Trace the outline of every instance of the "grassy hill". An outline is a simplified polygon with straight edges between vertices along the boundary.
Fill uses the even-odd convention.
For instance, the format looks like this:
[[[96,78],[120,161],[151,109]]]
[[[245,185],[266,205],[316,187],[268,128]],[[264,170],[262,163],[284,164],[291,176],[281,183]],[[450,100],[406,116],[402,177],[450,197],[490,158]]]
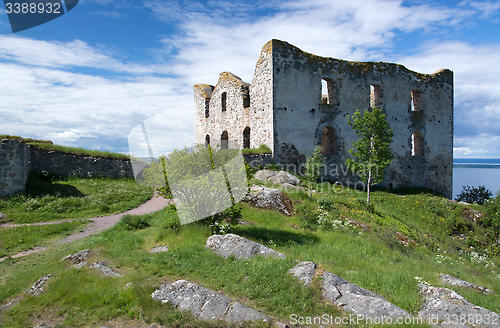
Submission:
[[[8,259],[0,263],[0,305],[16,298],[19,302],[0,312],[0,327],[31,327],[42,321],[61,327],[99,327],[106,324],[112,327],[146,327],[154,322],[166,327],[221,327],[221,323],[195,320],[189,312],[178,311],[170,305],[153,301],[149,296],[163,282],[185,279],[223,294],[283,322],[289,322],[292,314],[305,317],[326,314],[345,316],[340,310],[321,299],[321,291],[317,280],[309,287],[305,287],[287,271],[299,261],[314,261],[318,266],[318,272],[330,271],[353,283],[378,293],[394,304],[415,315],[422,305],[417,286],[418,281],[425,281],[435,286],[443,286],[437,277],[443,272],[493,290],[496,295],[485,295],[477,291],[451,287],[471,302],[499,313],[500,276],[498,251],[492,245],[491,234],[480,224],[483,207],[476,205],[467,206],[454,203],[440,196],[425,191],[411,190],[398,194],[375,190],[372,196],[373,210],[366,210],[364,193],[350,189],[323,185],[316,188],[317,192],[294,192],[289,194],[294,203],[296,214],[288,217],[276,211],[253,208],[242,202],[242,220],[247,223],[233,227],[234,233],[258,242],[287,255],[287,260],[256,258],[246,260],[224,259],[205,248],[206,238],[211,235],[211,226],[200,222],[181,226],[175,212],[166,210],[138,217],[130,217],[109,230],[68,245],[51,244],[52,250],[16,259]],[[60,261],[65,256],[87,248],[94,249],[88,262],[105,261],[122,274],[122,278],[106,277],[89,268],[75,269],[69,263]],[[52,274],[45,292],[35,298],[26,293],[36,280],[48,273]],[[170,251],[151,255],[148,250],[157,245],[169,245]],[[44,244],[48,235],[40,234],[36,245]],[[266,325],[247,323],[245,327]],[[1,230],[4,238],[10,232]]]

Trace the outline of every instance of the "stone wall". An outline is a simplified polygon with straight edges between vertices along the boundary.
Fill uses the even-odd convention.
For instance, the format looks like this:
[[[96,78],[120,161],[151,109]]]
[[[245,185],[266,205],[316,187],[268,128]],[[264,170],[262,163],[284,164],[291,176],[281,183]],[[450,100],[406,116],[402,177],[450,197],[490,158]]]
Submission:
[[[33,146],[27,146],[30,148],[31,164],[31,169],[43,171],[60,176],[65,176],[76,175],[84,177],[98,177],[98,176],[114,178],[133,177],[133,173],[131,161],[127,160],[123,160],[100,158],[96,158],[88,156],[81,156],[51,151],[44,151],[37,147]]]
[[[24,191],[27,179],[31,170],[35,170],[46,171],[54,175],[63,176],[76,175],[86,177],[96,177],[101,176],[114,178],[129,177],[133,177],[133,172],[131,162],[127,160],[121,160],[98,158],[61,153],[54,151],[44,151],[35,146],[28,145],[22,141],[5,139],[0,141],[0,197],[8,197],[20,192]]]
[[[29,152],[25,142],[20,141],[4,139],[0,141],[0,197],[8,197],[20,192],[24,191],[26,182],[31,169],[29,163]]]
[[[453,71],[441,70],[433,74],[423,74],[411,71],[402,65],[392,63],[354,62],[317,56],[305,52],[294,46],[280,40],[272,40],[274,94],[273,98],[274,116],[274,152],[277,162],[299,165],[311,154],[316,146],[329,147],[325,154],[329,165],[343,166],[347,158],[353,157],[347,152],[358,138],[348,123],[348,117],[358,109],[362,112],[372,107],[382,108],[394,133],[391,147],[396,156],[389,169],[382,185],[392,188],[411,186],[432,188],[451,198],[452,186],[453,135]],[[340,182],[353,181],[353,176],[349,173],[326,177]],[[414,152],[415,136],[419,136],[421,143],[420,152]],[[327,83],[327,95],[322,95],[322,79]]]

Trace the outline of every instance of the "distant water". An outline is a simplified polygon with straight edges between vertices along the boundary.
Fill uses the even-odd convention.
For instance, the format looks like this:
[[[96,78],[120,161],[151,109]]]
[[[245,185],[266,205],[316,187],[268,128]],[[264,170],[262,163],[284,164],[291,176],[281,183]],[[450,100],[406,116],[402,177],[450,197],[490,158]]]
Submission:
[[[500,164],[500,159],[454,159],[454,164],[456,164],[453,170],[453,199],[462,191],[463,187],[468,185],[475,187],[484,186],[491,191],[492,191],[494,196],[500,189],[500,165],[494,165],[496,164]],[[467,164],[468,167],[461,167],[461,164]],[[492,168],[484,168],[488,166]]]

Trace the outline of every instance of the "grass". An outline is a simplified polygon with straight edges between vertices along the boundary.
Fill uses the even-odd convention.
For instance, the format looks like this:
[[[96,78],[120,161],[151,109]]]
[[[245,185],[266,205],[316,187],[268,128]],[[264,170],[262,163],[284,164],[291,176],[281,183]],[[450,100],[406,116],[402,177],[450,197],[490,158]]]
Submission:
[[[34,142],[30,144],[39,148],[45,151],[56,151],[62,153],[71,154],[81,156],[90,156],[96,158],[116,159],[121,160],[128,160],[131,158],[127,155],[118,153],[113,153],[105,151],[93,150],[89,150],[81,148],[70,147],[66,146],[55,145],[50,143],[44,143]]]
[[[262,145],[257,148],[242,149],[241,151],[243,155],[264,154],[272,154],[272,152],[270,148],[266,145]]]
[[[6,213],[6,221],[14,223],[30,223],[43,222],[66,219],[81,219],[120,213],[136,207],[152,197],[153,193],[151,189],[138,185],[133,179],[87,178],[73,177],[61,178],[34,171],[29,177],[24,193],[10,198],[0,198],[0,212]]]
[[[211,235],[211,228],[201,222],[180,226],[176,214],[165,210],[142,216],[127,216],[112,229],[65,246],[19,259],[9,259],[0,263],[0,305],[17,296],[19,303],[0,313],[0,327],[29,327],[42,320],[53,322],[61,327],[103,326],[108,321],[155,323],[170,327],[221,327],[221,322],[198,321],[188,312],[179,311],[170,305],[153,301],[149,296],[163,282],[185,279],[211,289],[265,313],[280,321],[290,323],[291,314],[309,318],[326,314],[336,317],[347,315],[321,299],[320,279],[316,279],[310,287],[305,287],[287,271],[299,261],[315,261],[320,272],[330,271],[358,285],[371,290],[414,315],[419,311],[422,301],[415,276],[435,286],[443,286],[439,279],[439,273],[449,274],[494,290],[495,295],[485,295],[477,291],[446,286],[461,294],[473,303],[499,313],[500,309],[498,298],[500,292],[499,257],[484,255],[488,245],[477,246],[474,250],[455,237],[450,229],[466,219],[456,216],[464,207],[438,196],[424,192],[399,195],[377,190],[372,195],[373,209],[369,211],[364,203],[365,194],[351,189],[323,189],[323,193],[290,193],[298,213],[288,218],[276,211],[257,209],[242,203],[242,219],[252,224],[234,226],[234,233],[263,244],[287,255],[287,260],[256,258],[246,260],[224,259],[205,248],[206,238]],[[88,262],[105,261],[124,276],[120,278],[105,277],[90,268],[76,269],[59,259],[86,248],[94,249]],[[37,279],[48,273],[52,274],[45,292],[37,297],[28,297],[26,292]],[[395,238],[395,232],[403,233],[419,244],[405,247]],[[467,236],[475,239],[486,233],[483,227],[475,225]],[[162,245],[170,246],[167,253],[150,254],[150,248]],[[359,221],[370,227],[369,232],[346,223],[350,219]],[[247,323],[245,327],[263,325]],[[351,328],[364,326],[344,325]]]

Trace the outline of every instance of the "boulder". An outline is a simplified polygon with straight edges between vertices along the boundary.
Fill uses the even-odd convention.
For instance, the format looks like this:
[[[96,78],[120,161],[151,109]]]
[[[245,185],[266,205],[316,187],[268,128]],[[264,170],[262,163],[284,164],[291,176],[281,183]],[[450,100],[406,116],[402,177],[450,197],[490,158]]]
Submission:
[[[482,292],[486,294],[493,294],[495,293],[491,290],[474,284],[458,278],[445,274],[441,274],[440,277],[441,281],[445,283],[453,286],[464,287],[475,289]]]
[[[286,191],[295,191],[302,190],[302,188],[296,186],[288,183],[283,183],[281,187],[280,188],[285,190]]]
[[[165,246],[156,246],[151,249],[150,253],[156,253],[167,252],[169,249],[169,247]]]
[[[4,220],[6,218],[6,214],[4,213],[0,213],[0,220]]]
[[[75,264],[72,266],[76,268],[80,268],[85,267],[88,256],[91,252],[91,250],[90,249],[86,249],[74,254],[72,254],[68,255],[62,259],[62,261],[66,260],[71,261]]]
[[[29,292],[32,296],[36,296],[40,294],[44,291],[46,282],[50,279],[51,275],[52,274],[49,274],[37,280],[34,284],[30,289]]]
[[[282,259],[286,258],[285,254],[280,253],[265,246],[237,235],[229,233],[224,235],[214,235],[207,238],[206,245],[209,248],[220,256],[227,258],[232,255],[238,259],[247,259],[256,255],[261,255],[265,257],[270,256]]]
[[[265,169],[264,170],[260,170],[255,173],[254,177],[258,180],[263,181],[267,181],[267,179],[273,176],[278,172],[274,171]]]
[[[281,171],[267,179],[269,181],[276,184],[282,184],[286,183],[291,184],[296,186],[300,183],[300,179],[297,178],[297,177],[290,173],[285,171]]]
[[[292,201],[289,196],[282,191],[278,189],[265,188],[256,194],[250,194],[245,197],[245,200],[251,205],[255,207],[267,209],[277,209],[282,213],[289,216],[293,214],[293,205]]]
[[[301,281],[303,281],[304,285],[310,285],[314,276],[317,267],[315,263],[308,261],[303,261],[298,264],[287,272],[291,273]]]
[[[499,315],[491,311],[468,302],[464,297],[449,289],[445,288],[428,286],[423,284],[419,284],[420,293],[424,296],[424,299],[422,307],[418,314],[419,317],[423,318],[424,322],[429,322],[438,327],[450,328],[461,327],[499,327]],[[466,318],[466,322],[461,322],[455,319]]]
[[[361,315],[367,318],[384,317],[400,317],[411,316],[408,312],[387,301],[381,296],[373,292],[353,284],[330,272],[326,272],[322,275],[323,279],[323,297],[334,304],[356,315]]]
[[[121,277],[122,275],[116,272],[112,269],[108,267],[106,262],[101,262],[103,261],[99,262],[96,262],[91,265],[91,268],[96,269],[100,271],[106,276],[108,276]]]
[[[164,283],[161,287],[151,294],[152,298],[163,303],[169,303],[181,310],[189,310],[197,319],[215,320],[219,320],[223,319],[229,322],[260,321],[270,322],[270,317],[237,302],[234,302],[229,298],[213,291],[185,280],[178,280],[172,284]]]

